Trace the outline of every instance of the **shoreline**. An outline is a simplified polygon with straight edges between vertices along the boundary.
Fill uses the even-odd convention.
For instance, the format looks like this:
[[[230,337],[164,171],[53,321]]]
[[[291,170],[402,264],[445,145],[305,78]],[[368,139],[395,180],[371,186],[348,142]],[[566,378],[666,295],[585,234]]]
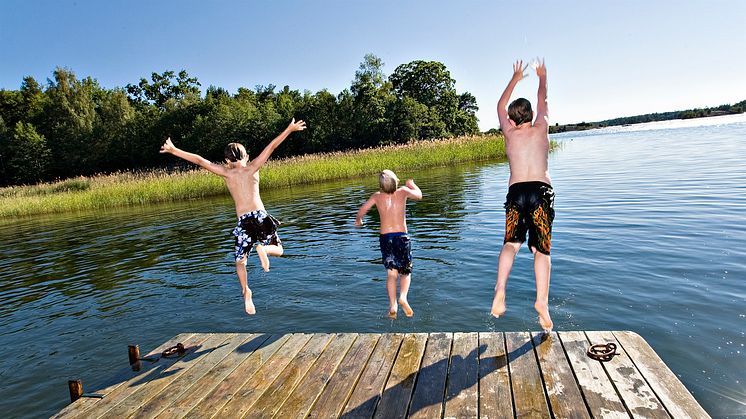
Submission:
[[[196,167],[196,169],[173,173],[156,169],[143,173],[128,172],[88,177],[78,177],[52,183],[15,187],[0,188],[0,218],[7,218],[85,210],[91,210],[197,199],[228,194],[222,178]],[[274,188],[352,178],[378,172],[385,168],[402,171],[441,166],[470,161],[501,160],[506,159],[503,137],[496,135],[486,135],[437,140],[424,140],[413,143],[342,152],[311,154],[267,162],[261,170],[261,186],[264,190]]]

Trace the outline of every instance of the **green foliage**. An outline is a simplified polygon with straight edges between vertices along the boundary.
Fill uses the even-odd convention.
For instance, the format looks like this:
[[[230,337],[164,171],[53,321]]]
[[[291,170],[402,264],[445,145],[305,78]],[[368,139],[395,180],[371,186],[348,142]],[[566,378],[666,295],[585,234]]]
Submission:
[[[0,188],[0,218],[79,210],[91,210],[114,207],[193,199],[226,194],[227,190],[222,179],[204,170],[199,169],[172,173],[161,170],[134,173],[130,172],[87,178],[81,177],[53,183],[22,187],[12,187]],[[384,168],[400,171],[403,177],[409,171],[425,167],[448,165],[463,161],[498,160],[505,158],[504,142],[501,136],[478,136],[443,140],[423,141],[407,144],[344,152],[323,153],[270,161],[261,171],[261,184],[263,189],[375,174]]]
[[[186,165],[168,156],[159,155],[158,150],[167,135],[179,147],[202,155],[213,162],[222,160],[222,150],[228,142],[239,142],[245,145],[251,157],[257,154],[294,118],[306,120],[308,129],[295,135],[274,153],[281,158],[311,153],[340,151],[477,133],[476,100],[468,91],[457,95],[454,82],[444,64],[431,61],[415,61],[398,67],[390,77],[385,76],[382,59],[367,53],[356,72],[349,88],[336,95],[324,90],[315,93],[271,85],[239,88],[235,95],[220,87],[211,86],[201,95],[199,81],[185,71],[156,73],[124,88],[104,89],[91,77],[80,79],[68,68],[55,68],[52,79],[43,87],[31,77],[24,78],[19,90],[0,90],[0,186],[38,178],[44,180],[129,170],[151,169],[168,165]],[[15,126],[20,122],[32,125],[51,155],[37,162],[47,166],[24,176],[9,169],[9,148]]]
[[[49,166],[49,161],[51,157],[50,151],[47,147],[46,142],[43,136],[37,133],[33,125],[29,123],[19,122],[16,125],[7,147],[7,171],[11,180],[16,183],[25,184],[37,182],[43,179],[46,171]]]

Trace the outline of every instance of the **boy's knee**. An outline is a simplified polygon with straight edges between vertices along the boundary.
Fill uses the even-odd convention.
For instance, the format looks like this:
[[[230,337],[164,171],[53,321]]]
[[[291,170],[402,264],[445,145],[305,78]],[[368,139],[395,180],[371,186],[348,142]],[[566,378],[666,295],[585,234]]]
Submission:
[[[522,244],[521,242],[510,242],[510,241],[504,243],[503,248],[508,248],[506,249],[513,251],[511,252],[517,253],[519,250]]]
[[[247,256],[245,256],[240,259],[235,261],[235,264],[237,268],[244,267],[246,266],[247,260]]]

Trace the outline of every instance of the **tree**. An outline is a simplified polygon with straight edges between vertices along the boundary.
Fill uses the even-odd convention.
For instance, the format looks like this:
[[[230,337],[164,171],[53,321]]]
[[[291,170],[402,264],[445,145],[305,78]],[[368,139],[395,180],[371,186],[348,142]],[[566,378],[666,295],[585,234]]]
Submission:
[[[50,165],[51,154],[42,135],[38,134],[33,125],[29,123],[19,122],[16,125],[7,148],[8,157],[7,162],[7,168],[11,182],[24,184],[33,183],[43,180]]]
[[[153,72],[151,76],[152,83],[142,77],[137,85],[127,84],[126,90],[130,98],[134,103],[139,104],[149,103],[154,105],[159,108],[164,109],[166,103],[170,98],[177,102],[191,95],[199,96],[200,92],[199,88],[200,84],[196,77],[190,77],[185,70],[181,70],[177,75],[172,71],[166,71],[161,74]]]
[[[58,68],[53,72],[54,80],[48,80],[48,86],[44,103],[43,113],[45,117],[39,128],[40,132],[45,136],[53,156],[52,175],[65,176],[70,175],[70,169],[75,170],[77,174],[90,172],[93,167],[90,157],[90,142],[96,117],[95,106],[93,98],[94,90],[101,90],[97,83],[89,77],[83,80],[78,80],[72,71],[64,68]]]
[[[356,73],[350,89],[353,97],[353,105],[352,122],[357,138],[357,147],[364,147],[375,146],[388,139],[391,132],[386,115],[386,110],[390,103],[395,100],[390,83],[386,81],[382,69],[384,64],[381,59],[372,54],[366,54]]]

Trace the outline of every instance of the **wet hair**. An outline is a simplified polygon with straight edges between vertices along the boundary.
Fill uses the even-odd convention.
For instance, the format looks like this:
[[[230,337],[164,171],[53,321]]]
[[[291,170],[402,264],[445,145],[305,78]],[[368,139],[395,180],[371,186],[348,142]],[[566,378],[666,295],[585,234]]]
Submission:
[[[379,175],[379,182],[380,190],[385,193],[389,194],[395,192],[397,188],[399,180],[395,174],[390,170],[383,170]]]
[[[530,123],[533,119],[533,111],[530,103],[527,99],[523,98],[518,98],[511,103],[508,107],[508,116],[517,126],[522,124],[528,122]]]
[[[244,159],[247,155],[246,149],[239,143],[229,143],[224,150],[224,157],[227,162],[236,162]]]

